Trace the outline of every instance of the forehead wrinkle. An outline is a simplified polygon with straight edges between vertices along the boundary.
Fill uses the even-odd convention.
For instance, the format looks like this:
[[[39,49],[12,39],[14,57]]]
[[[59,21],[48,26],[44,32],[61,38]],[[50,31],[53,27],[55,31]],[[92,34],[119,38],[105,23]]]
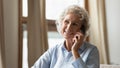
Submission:
[[[81,22],[80,18],[77,14],[71,13],[70,13],[66,15],[64,19],[65,20],[70,21],[74,23],[80,22],[79,23]],[[71,16],[70,17],[70,15],[71,15]]]

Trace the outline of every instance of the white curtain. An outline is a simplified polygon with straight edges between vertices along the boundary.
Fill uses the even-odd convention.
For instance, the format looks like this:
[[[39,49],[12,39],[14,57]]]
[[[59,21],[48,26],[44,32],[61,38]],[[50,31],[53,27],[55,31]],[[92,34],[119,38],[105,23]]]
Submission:
[[[42,54],[47,50],[48,46],[47,33],[47,29],[46,31],[47,27],[46,27],[47,25],[45,19],[45,0],[28,0],[28,59],[29,67],[31,67],[34,63],[40,56]]]
[[[0,0],[0,68],[5,68],[5,48],[4,35],[4,28],[3,15],[3,2],[4,1]]]
[[[91,26],[90,31],[90,42],[94,44],[98,47],[100,55],[100,62],[101,64],[105,64],[109,63],[108,57],[107,46],[107,38],[106,34],[107,36],[106,31],[106,18],[105,9],[105,5],[104,0],[89,0],[88,3],[89,8],[90,20],[90,28]]]

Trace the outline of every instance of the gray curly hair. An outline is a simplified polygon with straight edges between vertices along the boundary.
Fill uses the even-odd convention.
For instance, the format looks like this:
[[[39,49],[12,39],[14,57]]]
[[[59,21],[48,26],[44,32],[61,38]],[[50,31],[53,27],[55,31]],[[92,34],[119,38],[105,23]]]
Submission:
[[[82,21],[82,24],[84,28],[84,33],[83,33],[85,36],[89,28],[89,16],[87,11],[83,8],[77,5],[72,5],[68,7],[60,14],[60,15],[58,19],[56,20],[56,24],[58,32],[60,33],[61,25],[63,20],[67,14],[72,13],[78,15],[80,17],[80,21]]]

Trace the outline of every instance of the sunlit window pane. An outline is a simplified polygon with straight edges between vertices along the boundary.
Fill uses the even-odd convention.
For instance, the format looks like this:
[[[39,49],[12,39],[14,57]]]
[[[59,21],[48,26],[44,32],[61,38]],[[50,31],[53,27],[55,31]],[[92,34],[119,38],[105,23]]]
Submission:
[[[25,24],[21,25],[23,26],[23,54],[22,52],[23,56],[22,62],[23,60],[22,64],[22,68],[28,68],[28,47],[27,49],[28,43],[27,45],[28,41],[27,43],[28,39],[27,36],[28,34],[27,29],[27,25]]]
[[[27,17],[28,15],[28,0],[22,0],[22,15],[23,17]]]
[[[61,35],[57,32],[48,32],[48,35],[49,39],[48,37],[49,48],[50,48],[56,45],[57,44],[58,44],[64,40]]]
[[[46,19],[53,19],[53,20],[57,18],[58,17],[60,12],[68,6],[74,4],[80,5],[80,6],[84,7],[84,0],[46,0]]]
[[[28,68],[28,49],[27,46],[28,46],[27,42],[28,44],[27,40],[28,42],[27,34],[28,36],[27,31],[27,25],[23,23],[22,25],[23,29],[22,27],[23,31],[23,47],[22,51],[23,49],[22,54],[22,68]],[[22,0],[22,15],[23,17],[27,17],[28,15],[28,0]]]

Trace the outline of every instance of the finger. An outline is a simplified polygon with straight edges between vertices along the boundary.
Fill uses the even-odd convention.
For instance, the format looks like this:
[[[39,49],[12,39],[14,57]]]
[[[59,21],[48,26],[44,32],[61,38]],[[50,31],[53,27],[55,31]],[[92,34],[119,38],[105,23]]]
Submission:
[[[75,37],[73,39],[73,43],[75,43],[77,41]]]
[[[79,32],[77,32],[78,35],[83,38],[85,37],[85,35]],[[80,38],[79,37],[79,39],[80,39]]]

